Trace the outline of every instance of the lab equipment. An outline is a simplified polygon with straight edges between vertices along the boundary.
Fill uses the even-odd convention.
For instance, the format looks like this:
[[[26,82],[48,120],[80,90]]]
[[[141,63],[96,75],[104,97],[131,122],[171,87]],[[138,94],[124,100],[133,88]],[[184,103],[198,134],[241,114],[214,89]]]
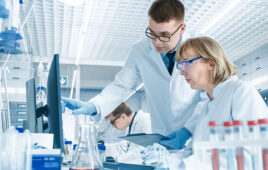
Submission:
[[[47,105],[40,107],[37,109],[36,118],[38,120],[31,120],[37,122],[37,129],[41,129],[41,132],[46,132],[53,133],[53,147],[56,149],[61,149],[62,154],[64,151],[63,137],[62,124],[61,103],[60,80],[59,55],[55,54],[53,58],[52,62],[50,66],[48,78],[47,83]],[[48,122],[43,121],[42,117],[43,115],[47,117],[48,118]],[[33,88],[32,88],[28,90],[33,90]]]
[[[259,128],[260,135],[263,139],[268,140],[268,119],[260,119],[258,120]],[[262,150],[263,167],[263,170],[268,170],[268,147],[263,147]]]
[[[27,130],[28,128],[31,133],[37,133],[37,132],[41,133],[42,132],[37,130],[38,128],[37,124],[38,124],[36,112],[36,100],[35,83],[35,78],[31,78],[33,79],[29,79],[26,83],[26,91],[27,115]]]
[[[59,59],[59,55],[55,54],[53,58],[52,62],[50,66],[48,78],[47,83],[47,108],[48,126],[50,130],[50,132],[54,134],[53,143],[54,148],[61,149],[61,152],[64,152],[63,138],[62,121],[61,101],[60,80],[60,74]]]
[[[123,139],[136,144],[144,147],[147,147],[154,144],[155,143],[160,143],[161,138],[162,139],[164,139],[168,138],[160,134],[150,134],[140,133],[136,133],[134,134],[130,134],[126,136],[122,136],[118,138]],[[169,146],[168,148],[170,149]]]
[[[227,167],[228,170],[235,170],[236,168],[235,156],[234,149],[233,147],[229,147],[231,148],[227,148],[225,153],[226,153]],[[224,129],[224,141],[233,141],[233,131],[232,122],[225,122],[223,123]]]
[[[37,71],[37,75],[39,80],[37,90],[36,98],[36,102],[37,104],[41,104],[41,106],[42,106],[46,105],[47,101],[47,97],[45,91],[45,81],[47,78],[45,76],[44,72],[44,68],[42,60],[39,63]]]
[[[234,120],[232,121],[233,125],[233,133],[234,137],[233,140],[241,140],[242,138],[242,121],[238,120]],[[237,169],[239,170],[243,170],[244,168],[244,162],[243,147],[237,147],[235,152],[237,164]]]
[[[6,19],[6,17],[7,19],[9,15],[9,11],[6,7],[6,3],[5,0],[0,0],[0,18]]]
[[[87,115],[91,115],[91,116],[96,114],[96,109],[95,105],[91,102],[84,102],[79,100],[73,99],[69,99],[62,97],[61,100],[63,101],[64,107],[66,107],[72,110],[72,114],[77,115],[82,114]]]
[[[11,127],[4,132],[6,133],[0,133],[0,169],[16,169],[31,170],[32,168],[32,163],[31,144],[31,136],[29,131],[25,129],[24,133],[18,133],[18,132],[15,128],[11,126]]]
[[[168,135],[166,139],[162,140],[160,140],[160,144],[161,144],[170,148],[177,149],[179,150],[184,148],[185,145],[189,138],[192,136],[190,132],[187,128],[184,127],[182,128],[181,129],[171,133],[171,134]]]
[[[106,146],[104,145],[98,145],[98,148],[100,156],[101,162],[105,162],[106,160],[106,153],[105,155]]]
[[[64,153],[63,162],[63,163],[68,164],[70,164],[72,160],[73,149],[72,145],[72,141],[65,141]]]
[[[218,159],[219,160],[218,165],[218,169],[226,169],[230,170],[235,169],[235,170],[244,169],[252,169],[265,170],[265,165],[266,161],[262,159],[261,151],[266,148],[268,148],[268,139],[266,139],[264,134],[260,139],[258,133],[257,128],[255,120],[247,122],[247,125],[242,134],[241,128],[242,130],[242,121],[236,121],[229,122],[223,122],[224,128],[224,141],[218,140],[220,141],[195,141],[193,145],[194,151],[197,155],[200,160],[199,165],[202,169],[210,169],[215,167],[215,161],[210,162],[206,158],[209,156],[213,155],[213,149],[217,148],[220,152]],[[224,158],[220,155],[225,152],[226,156]],[[218,134],[222,132],[219,127]],[[206,164],[210,164],[211,165],[205,168]],[[232,124],[236,124],[236,127],[232,126]]]
[[[260,166],[261,164],[262,163],[258,161],[262,159],[259,158],[258,148],[257,146],[253,146],[249,148],[251,153],[250,154],[252,165],[252,170],[261,170],[262,167]],[[247,122],[248,128],[248,139],[253,140],[257,140],[259,138],[258,135],[257,126],[257,122],[252,120]]]
[[[208,127],[209,125],[209,140],[212,141],[218,141],[219,138],[218,133],[217,126],[218,126],[217,122],[213,121],[210,121]],[[219,150],[215,148],[213,149],[212,150],[212,169],[215,170],[219,170]]]
[[[168,152],[165,148],[165,147],[157,143],[156,143],[152,145],[147,147],[146,149],[141,152],[142,156],[143,164],[146,165],[154,165],[156,169],[157,168],[168,169],[168,166],[166,157],[167,157],[169,153]]]
[[[11,54],[19,54],[23,53],[23,51],[19,49],[20,45],[21,44],[17,41],[22,39],[21,33],[20,33],[18,28],[19,24],[19,6],[20,4],[18,0],[12,0],[4,1],[6,0],[1,0],[0,3],[0,18],[4,19],[2,23],[1,21],[0,32],[0,40],[1,38],[0,45],[0,53]]]
[[[74,155],[71,163],[70,170],[87,169],[94,170],[98,170],[103,168],[102,164],[100,160],[100,156],[97,148],[95,136],[95,129],[93,125],[89,124],[85,124],[80,126],[80,134],[78,142],[78,145],[74,153]]]

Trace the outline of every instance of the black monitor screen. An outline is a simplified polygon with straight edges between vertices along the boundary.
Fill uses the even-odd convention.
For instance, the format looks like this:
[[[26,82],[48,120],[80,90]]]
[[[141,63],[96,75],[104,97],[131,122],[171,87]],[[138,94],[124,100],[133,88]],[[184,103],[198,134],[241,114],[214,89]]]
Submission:
[[[62,124],[61,105],[61,101],[60,84],[59,80],[60,80],[59,59],[59,55],[55,54],[52,61],[49,72],[47,84],[47,104],[48,124],[50,131],[50,132],[54,134],[54,142],[53,144],[54,148],[60,148],[62,152],[64,151],[63,140]]]

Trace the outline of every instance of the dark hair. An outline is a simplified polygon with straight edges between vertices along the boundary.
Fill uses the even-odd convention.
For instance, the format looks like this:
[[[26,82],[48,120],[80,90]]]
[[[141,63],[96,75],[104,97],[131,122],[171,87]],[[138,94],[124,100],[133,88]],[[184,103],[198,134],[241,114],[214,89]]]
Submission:
[[[148,16],[150,16],[155,22],[159,23],[168,22],[172,19],[174,19],[178,21],[183,21],[184,19],[184,6],[180,1],[176,0],[157,0],[155,1],[154,1],[150,8],[148,12]]]
[[[130,116],[132,112],[132,111],[129,107],[125,102],[123,102],[112,112],[110,113],[115,117],[124,113],[125,114],[128,116]]]

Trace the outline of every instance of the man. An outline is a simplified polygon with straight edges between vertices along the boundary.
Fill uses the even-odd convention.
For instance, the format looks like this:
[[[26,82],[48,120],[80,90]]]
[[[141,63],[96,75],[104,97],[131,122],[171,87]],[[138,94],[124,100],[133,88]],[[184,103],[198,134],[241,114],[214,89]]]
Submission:
[[[181,130],[170,135],[170,141],[164,144],[177,149],[182,149],[186,140],[192,135],[189,131],[193,130],[194,123],[190,122],[186,123],[194,111],[195,106],[200,99],[198,91],[192,90],[178,70],[174,69],[175,53],[182,41],[182,36],[185,32],[186,26],[184,22],[184,7],[182,3],[177,0],[156,0],[150,8],[148,13],[149,17],[149,24],[145,32],[147,37],[133,45],[125,65],[116,76],[113,82],[108,85],[101,93],[88,102],[81,102],[77,100],[71,100],[63,99],[66,106],[73,110],[73,114],[85,114],[94,116],[96,121],[106,117],[114,109],[143,82],[147,101],[151,115],[151,123],[153,133],[158,133],[166,135],[179,129]],[[184,136],[180,139],[178,136]],[[183,126],[187,128],[182,129]]]
[[[145,133],[150,134],[151,132],[151,124],[150,115],[140,110],[139,111],[134,113],[125,102],[123,102],[110,114],[106,118],[110,119],[112,126],[121,131],[125,129],[126,129],[126,135],[140,133]],[[118,143],[106,144],[107,148],[106,152],[106,156],[111,156],[115,158],[121,159],[124,158],[126,153],[135,151],[135,152],[139,153],[139,151],[144,148],[137,145],[123,140]]]

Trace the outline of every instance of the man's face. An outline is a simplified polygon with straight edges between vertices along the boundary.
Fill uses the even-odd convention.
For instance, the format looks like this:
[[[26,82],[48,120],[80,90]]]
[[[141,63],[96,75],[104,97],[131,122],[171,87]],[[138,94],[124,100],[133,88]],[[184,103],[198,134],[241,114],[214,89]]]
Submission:
[[[110,119],[111,123],[113,126],[115,128],[121,131],[128,127],[129,125],[128,120],[128,116],[127,118],[126,113],[125,115],[124,113],[120,115],[115,117],[111,114],[107,117]]]
[[[186,26],[183,22],[180,22],[173,19],[168,22],[160,23],[155,22],[152,18],[149,18],[149,29],[150,33],[155,35],[158,36],[163,36],[170,37],[170,41],[168,42],[164,42],[160,40],[159,39],[159,38],[152,39],[152,42],[157,52],[161,53],[165,53],[170,51],[174,49],[178,43],[181,35],[184,33]]]

